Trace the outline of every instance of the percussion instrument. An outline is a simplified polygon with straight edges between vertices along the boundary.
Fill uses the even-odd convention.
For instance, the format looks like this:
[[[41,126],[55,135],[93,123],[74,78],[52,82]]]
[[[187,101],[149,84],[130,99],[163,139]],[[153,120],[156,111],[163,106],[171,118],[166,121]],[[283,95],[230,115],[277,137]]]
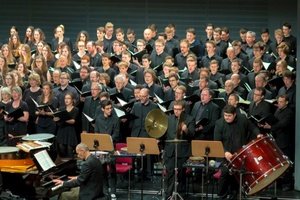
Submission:
[[[145,119],[145,129],[146,131],[149,135],[150,136],[154,138],[159,138],[164,135],[168,127],[168,120],[167,116],[164,112],[159,109],[154,109],[148,113]]]
[[[242,186],[244,190],[247,195],[252,195],[260,191],[269,185],[279,177],[287,170],[291,163],[287,157],[282,152],[276,144],[272,136],[268,135],[254,140],[249,143],[235,154],[231,160],[229,166],[229,171],[238,171],[244,169],[245,171],[242,177]],[[235,177],[239,180],[239,174],[234,173]]]
[[[0,148],[0,158],[1,160],[12,159],[17,159],[19,158],[18,151],[19,153],[19,149],[17,147],[3,146],[1,147]]]
[[[22,140],[27,141],[46,141],[55,137],[54,136],[53,134],[45,133],[37,133],[39,134],[35,134],[27,135],[23,137],[22,136]]]
[[[166,143],[178,143],[187,142],[187,140],[177,139],[176,138],[172,140],[165,140]]]

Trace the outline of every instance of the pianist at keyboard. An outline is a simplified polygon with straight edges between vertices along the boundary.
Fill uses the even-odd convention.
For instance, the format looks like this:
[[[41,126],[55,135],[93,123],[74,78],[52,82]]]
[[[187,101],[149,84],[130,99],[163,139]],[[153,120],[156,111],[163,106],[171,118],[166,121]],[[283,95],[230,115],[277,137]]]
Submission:
[[[103,193],[103,180],[102,165],[99,159],[95,156],[91,154],[86,144],[81,143],[77,145],[76,150],[78,157],[84,161],[81,167],[80,173],[78,176],[67,181],[63,181],[58,179],[53,180],[57,186],[59,186],[71,188],[79,186],[80,187],[79,194],[79,200],[102,200],[107,199]]]

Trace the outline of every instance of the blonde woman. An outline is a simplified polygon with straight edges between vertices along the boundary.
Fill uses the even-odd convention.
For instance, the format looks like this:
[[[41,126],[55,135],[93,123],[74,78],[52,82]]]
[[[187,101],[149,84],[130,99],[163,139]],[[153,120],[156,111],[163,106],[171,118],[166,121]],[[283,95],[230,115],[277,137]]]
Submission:
[[[30,87],[28,88],[24,91],[23,100],[27,103],[29,110],[29,111],[28,132],[32,134],[32,133],[36,133],[36,128],[35,124],[36,118],[35,109],[36,111],[36,106],[33,101],[32,99],[33,99],[37,102],[38,97],[42,94],[42,89],[40,88],[41,82],[40,76],[36,73],[35,74],[34,72],[30,74],[28,78]]]
[[[7,75],[8,70],[7,61],[6,63],[6,58],[2,55],[0,53],[0,85],[3,85],[4,84],[4,80],[6,73]]]
[[[9,42],[8,44],[11,50],[13,56],[16,60],[20,57],[19,52],[19,47],[21,46],[21,42],[18,34],[12,34],[10,38],[9,37]]]
[[[55,30],[55,35],[57,37],[52,40],[52,49],[53,51],[57,50],[58,45],[63,42],[67,44],[71,50],[72,48],[73,50],[73,47],[70,39],[64,36],[65,30],[65,29],[64,25],[61,25],[57,26]]]
[[[6,111],[10,113],[20,108],[23,112],[23,116],[22,116],[18,118],[10,117],[7,115],[5,115],[4,120],[6,121],[6,125],[8,137],[8,144],[11,145],[16,145],[20,138],[20,136],[28,134],[27,129],[27,124],[29,117],[29,112],[28,106],[26,102],[22,101],[22,90],[20,87],[16,86],[11,89],[12,91],[12,101],[7,104],[5,108]]]
[[[42,83],[46,81],[51,81],[51,75],[48,69],[48,68],[45,58],[41,55],[37,55],[34,59],[32,63],[32,67],[31,65],[32,70],[38,73],[41,77],[41,81]]]
[[[54,67],[54,64],[56,60],[54,54],[53,54],[49,45],[45,44],[42,50],[42,54],[45,59],[48,68],[53,67]]]
[[[6,139],[5,122],[4,120],[3,107],[5,108],[8,103],[11,102],[11,91],[10,89],[6,87],[2,87],[0,91],[1,97],[0,120],[0,146],[2,146],[6,145],[7,140]]]
[[[25,63],[27,68],[30,69],[31,69],[31,61],[32,63],[31,54],[31,50],[29,45],[27,44],[23,44],[21,47],[20,62],[21,62]]]
[[[2,55],[6,58],[7,66],[8,64],[9,70],[10,70],[14,69],[16,64],[16,60],[13,56],[10,48],[8,44],[4,44],[3,46],[2,44],[1,51]]]

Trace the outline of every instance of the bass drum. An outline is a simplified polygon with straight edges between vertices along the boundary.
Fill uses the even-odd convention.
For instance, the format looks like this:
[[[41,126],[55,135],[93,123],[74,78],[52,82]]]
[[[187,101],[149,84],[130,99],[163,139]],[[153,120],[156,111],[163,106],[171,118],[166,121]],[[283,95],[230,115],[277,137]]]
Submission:
[[[279,177],[287,170],[291,163],[286,155],[285,156],[276,144],[272,136],[268,135],[263,137],[255,139],[248,144],[237,152],[230,161],[229,168],[230,171],[238,171],[241,169],[245,169],[245,173],[242,179],[242,185],[244,190],[247,195],[252,195],[260,191],[269,185]],[[234,174],[239,182],[239,173],[234,173]]]

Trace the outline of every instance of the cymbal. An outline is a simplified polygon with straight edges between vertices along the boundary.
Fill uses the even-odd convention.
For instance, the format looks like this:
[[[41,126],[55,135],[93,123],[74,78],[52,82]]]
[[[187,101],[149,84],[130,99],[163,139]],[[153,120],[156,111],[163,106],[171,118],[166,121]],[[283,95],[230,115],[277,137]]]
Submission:
[[[154,138],[159,138],[164,135],[167,129],[168,125],[168,119],[166,114],[159,109],[154,109],[148,113],[145,119],[145,130],[147,131],[148,135]]]
[[[187,142],[187,140],[185,140],[174,138],[176,139],[170,140],[165,140],[166,143],[176,143]]]

